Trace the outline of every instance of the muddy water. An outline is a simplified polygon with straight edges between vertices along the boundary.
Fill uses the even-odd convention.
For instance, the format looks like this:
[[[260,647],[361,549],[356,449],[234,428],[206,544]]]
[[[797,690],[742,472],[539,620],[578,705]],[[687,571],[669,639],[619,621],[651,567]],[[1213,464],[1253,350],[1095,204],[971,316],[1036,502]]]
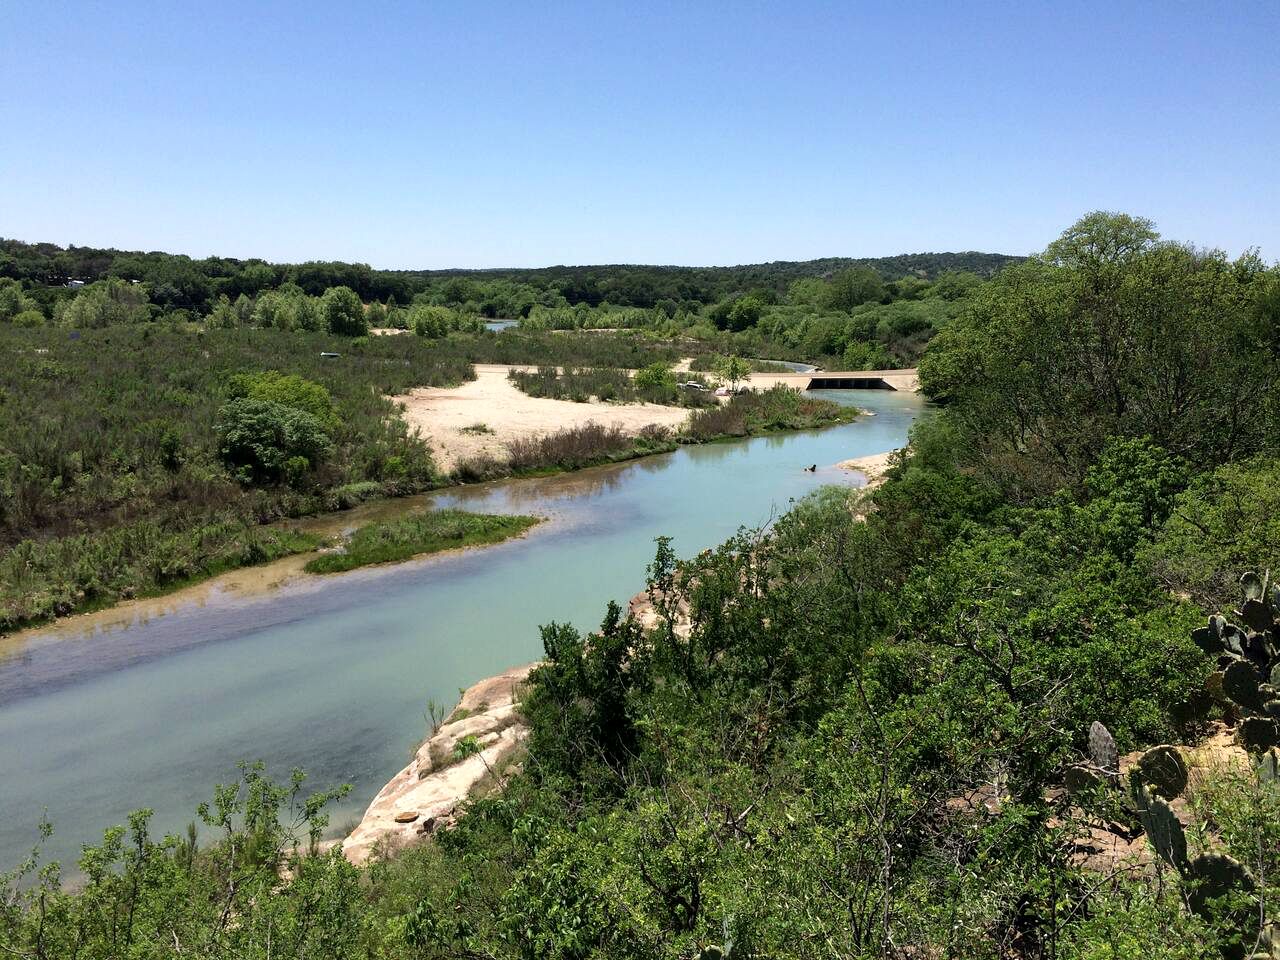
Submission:
[[[554,620],[591,628],[599,622],[608,599],[624,601],[641,588],[657,535],[673,535],[677,551],[686,555],[721,541],[742,525],[759,525],[820,484],[854,482],[854,475],[821,465],[902,446],[923,405],[915,395],[882,391],[835,391],[824,395],[870,409],[877,415],[837,428],[682,449],[672,454],[548,479],[499,482],[366,507],[312,523],[331,529],[433,504],[483,511],[533,513],[550,519],[523,538],[495,546],[330,577],[299,576],[299,559],[232,575],[177,596],[134,604],[0,642],[0,870],[11,868],[31,848],[43,808],[56,828],[47,852],[66,860],[137,806],[154,808],[156,831],[181,830],[216,783],[232,780],[238,759],[262,759],[281,776],[301,765],[317,787],[351,782],[353,793],[334,817],[335,827],[354,820],[385,781],[401,767],[425,731],[424,712],[429,699],[451,706],[462,686],[540,656],[539,625]]]

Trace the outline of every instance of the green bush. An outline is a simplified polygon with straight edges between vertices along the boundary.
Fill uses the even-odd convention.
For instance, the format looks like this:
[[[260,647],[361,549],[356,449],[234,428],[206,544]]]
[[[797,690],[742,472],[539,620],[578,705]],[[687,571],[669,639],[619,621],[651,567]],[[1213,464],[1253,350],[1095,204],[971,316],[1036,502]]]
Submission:
[[[223,406],[217,428],[220,439],[219,450],[223,460],[241,482],[247,484],[277,483],[287,479],[295,483],[331,451],[332,443],[321,421],[307,412],[272,401],[247,399],[233,399]]]

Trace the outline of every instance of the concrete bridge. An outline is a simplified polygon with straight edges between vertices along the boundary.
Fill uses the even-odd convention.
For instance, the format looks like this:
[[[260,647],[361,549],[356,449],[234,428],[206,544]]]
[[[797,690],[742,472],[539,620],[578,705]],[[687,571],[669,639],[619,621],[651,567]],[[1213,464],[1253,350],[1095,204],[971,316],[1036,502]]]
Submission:
[[[767,388],[779,383],[785,384],[798,390],[817,389],[875,389],[915,391],[919,388],[917,369],[912,368],[891,370],[837,371],[818,370],[802,373],[753,373],[748,383],[753,387]]]

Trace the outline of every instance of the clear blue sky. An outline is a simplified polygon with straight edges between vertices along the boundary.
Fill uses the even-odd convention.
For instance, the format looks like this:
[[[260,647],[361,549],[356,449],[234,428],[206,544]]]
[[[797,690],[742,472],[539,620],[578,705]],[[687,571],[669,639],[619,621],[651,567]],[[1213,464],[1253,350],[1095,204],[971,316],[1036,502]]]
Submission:
[[[1019,253],[1041,249],[1075,218],[1092,209],[1117,209],[1151,217],[1166,236],[1236,253],[1257,245],[1268,260],[1280,258],[1280,1],[1229,2],[712,4],[386,3],[4,2],[0,64],[0,235],[23,239],[283,260],[346,259],[388,268],[621,262],[715,264],[963,249]]]

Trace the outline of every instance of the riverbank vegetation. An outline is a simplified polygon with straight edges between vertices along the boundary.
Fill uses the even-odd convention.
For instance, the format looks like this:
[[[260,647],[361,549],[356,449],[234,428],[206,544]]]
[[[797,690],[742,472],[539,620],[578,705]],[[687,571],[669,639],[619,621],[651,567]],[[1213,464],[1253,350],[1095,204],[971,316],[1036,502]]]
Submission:
[[[660,541],[648,578],[658,626],[647,631],[611,603],[590,635],[556,622],[541,628],[545,657],[521,706],[532,728],[521,770],[503,778],[452,827],[359,871],[334,852],[315,853],[325,794],[302,804],[300,787],[266,787],[258,770],[203,811],[200,832],[156,842],[142,814],[84,854],[84,888],[63,890],[58,871],[29,869],[0,896],[0,943],[13,955],[608,958],[921,957],[1184,960],[1273,956],[1280,910],[1280,843],[1271,688],[1249,662],[1273,666],[1280,563],[1274,492],[1280,452],[1280,272],[1249,255],[1238,259],[1160,241],[1147,221],[1098,213],[1078,222],[1041,256],[998,274],[928,347],[920,376],[942,408],[914,431],[908,455],[855,511],[851,491],[828,489],[798,503],[775,523],[683,561]],[[1121,778],[1116,757],[1169,744]],[[301,817],[278,815],[295,793]]]
[[[809,429],[853,420],[860,414],[857,409],[839,405],[827,400],[812,397],[781,384],[765,390],[749,390],[735,394],[726,403],[694,411],[682,433],[682,439],[688,442],[707,442],[721,439],[744,437],[785,430]]]
[[[706,377],[695,374],[674,374],[667,364],[659,362],[637,370],[633,376],[629,371],[609,368],[539,367],[534,370],[513,369],[508,376],[512,383],[529,396],[585,402],[594,399],[601,402],[650,403],[697,408],[715,406],[718,402]],[[687,383],[696,383],[700,387],[688,387]]]
[[[507,457],[501,460],[486,456],[465,460],[457,465],[454,475],[464,482],[480,481],[499,477],[543,475],[626,461],[675,450],[678,446],[674,433],[656,424],[633,433],[620,427],[588,422],[551,433],[518,439],[507,444]]]
[[[372,497],[416,492],[439,482],[428,446],[409,432],[386,396],[420,385],[455,385],[473,376],[471,363],[406,336],[355,340],[318,333],[249,329],[205,330],[147,324],[80,330],[0,326],[0,567],[9,571],[0,603],[0,630],[220,571],[237,558],[267,560],[288,549],[288,536],[256,529],[271,520],[346,507]]]
[[[440,509],[385,521],[376,521],[359,527],[345,543],[341,551],[324,553],[309,561],[304,568],[309,573],[322,574],[342,572],[374,564],[391,563],[446,550],[495,543],[520,535],[539,522],[541,518],[518,515],[479,514],[453,509]]]

